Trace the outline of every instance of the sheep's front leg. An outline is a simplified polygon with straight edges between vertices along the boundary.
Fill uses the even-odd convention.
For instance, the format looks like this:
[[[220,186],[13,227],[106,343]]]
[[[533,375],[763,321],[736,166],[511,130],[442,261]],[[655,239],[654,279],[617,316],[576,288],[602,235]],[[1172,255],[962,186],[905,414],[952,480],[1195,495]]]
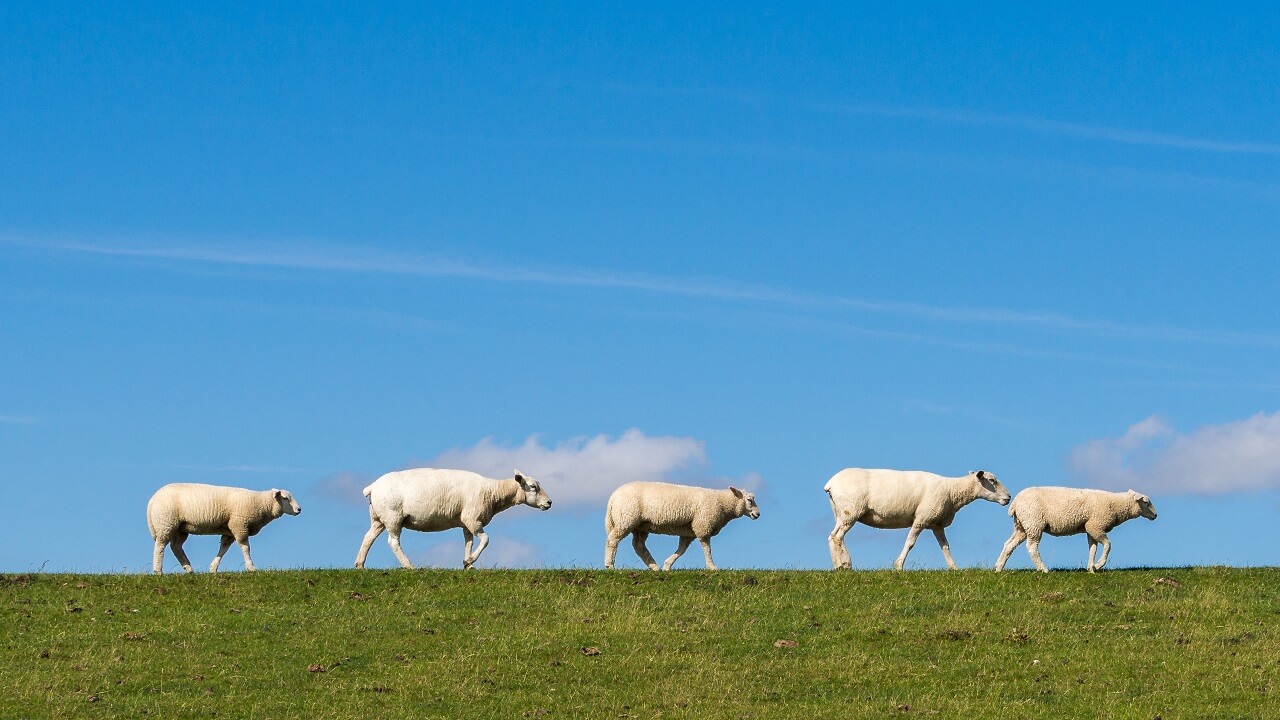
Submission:
[[[909,530],[904,547],[900,555],[895,562],[893,567],[897,570],[902,570],[905,563],[906,558],[916,542],[919,535],[923,529],[923,527],[912,526]]]
[[[474,540],[474,535],[471,531],[464,527],[462,531],[464,535],[464,567],[466,567],[471,557]]]
[[[692,542],[693,538],[682,536],[679,539],[678,546],[674,553],[663,563],[662,570],[669,571],[678,558],[682,556]]]
[[[188,534],[180,532],[172,537],[170,544],[173,553],[180,563],[185,572],[189,573],[193,572],[190,562],[183,548],[183,545],[188,537]]]
[[[211,562],[209,570],[211,573],[216,572],[224,555],[234,541],[234,537],[227,535],[222,535],[219,549]]]
[[[1020,544],[1025,541],[1027,537],[1025,532],[1016,523],[1012,534],[1005,544],[995,566],[995,571],[998,572],[1002,571],[1011,555]]]
[[[838,518],[836,524],[829,536],[829,548],[834,569],[851,569],[851,558],[844,541],[847,534],[852,527],[854,523],[846,523]]]
[[[236,533],[235,540],[238,544],[242,552],[244,559],[246,571],[257,571],[251,559],[249,542],[247,533]]]
[[[712,554],[710,541],[710,537],[698,537],[703,549],[706,562],[707,570],[714,571],[718,570],[712,559]]]
[[[482,526],[476,526],[472,531],[478,543],[474,552],[469,558],[464,558],[464,569],[471,569],[489,543],[489,538]]]
[[[394,554],[405,569],[413,569],[413,566],[403,551],[401,545],[400,536],[402,529],[400,526],[387,526],[388,538],[388,543]]]
[[[933,528],[933,532],[942,552],[949,569],[955,570],[957,567],[953,559],[949,549],[949,545],[942,527]]]
[[[649,569],[658,571],[659,567],[646,546],[646,541],[649,533],[636,530],[632,535],[633,541],[633,547],[636,553]]]
[[[1100,557],[1094,567],[1095,570],[1100,570],[1107,563],[1111,547],[1111,543],[1108,537],[1104,532],[1098,536],[1096,541],[1102,545],[1102,552]]]

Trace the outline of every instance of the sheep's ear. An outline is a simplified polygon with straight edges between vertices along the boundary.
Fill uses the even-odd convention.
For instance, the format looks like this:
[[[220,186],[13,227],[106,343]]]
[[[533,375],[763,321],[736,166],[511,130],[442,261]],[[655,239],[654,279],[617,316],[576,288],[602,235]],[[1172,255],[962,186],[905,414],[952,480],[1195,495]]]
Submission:
[[[969,474],[981,478],[983,474],[983,470],[974,470],[969,472]]]
[[[272,491],[274,499],[278,501],[284,501],[284,492],[279,489],[273,489]]]
[[[742,490],[732,486],[730,486],[729,489],[734,495],[735,497],[739,498],[743,498],[744,495]]]
[[[517,469],[513,470],[514,477],[518,482],[522,482],[525,480],[525,476]]]

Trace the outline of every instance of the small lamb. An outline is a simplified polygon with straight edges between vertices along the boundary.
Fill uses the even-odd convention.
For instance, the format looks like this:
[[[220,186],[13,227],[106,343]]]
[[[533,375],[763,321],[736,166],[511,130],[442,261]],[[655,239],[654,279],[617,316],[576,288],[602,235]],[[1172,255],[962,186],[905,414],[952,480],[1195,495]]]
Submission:
[[[1086,533],[1089,546],[1088,572],[1094,572],[1106,564],[1112,546],[1106,533],[1123,522],[1141,516],[1153,521],[1158,515],[1149,497],[1133,490],[1121,492],[1059,487],[1029,487],[1020,492],[1014,500],[1007,513],[1014,518],[1013,534],[1006,542],[995,566],[997,572],[1002,571],[1012,552],[1025,540],[1030,557],[1039,571],[1049,572],[1040,557],[1038,546],[1043,534],[1062,536]],[[1094,559],[1099,542],[1103,547],[1102,555],[1095,564]]]
[[[703,547],[707,570],[717,570],[712,558],[710,540],[733,519],[746,515],[755,520],[761,515],[753,494],[733,487],[723,490],[655,482],[632,482],[623,485],[613,492],[608,502],[605,517],[606,539],[605,568],[613,569],[618,543],[632,533],[635,552],[651,570],[658,570],[658,565],[644,543],[650,533],[679,536],[677,550],[663,563],[662,570],[669,570],[696,537]]]
[[[163,485],[150,499],[147,506],[148,525],[154,541],[153,572],[162,574],[163,550],[168,544],[187,574],[193,570],[182,546],[189,535],[222,535],[220,547],[210,566],[210,572],[216,572],[223,556],[233,541],[238,543],[243,553],[246,571],[256,570],[251,558],[248,538],[255,535],[266,525],[283,514],[298,515],[302,510],[290,492],[278,489],[255,491],[241,488],[185,483]]]
[[[851,559],[843,538],[855,523],[861,522],[872,527],[887,529],[910,528],[903,548],[893,566],[901,570],[920,533],[927,528],[933,530],[949,569],[956,569],[945,533],[959,510],[978,498],[1006,505],[1011,495],[994,474],[981,469],[959,477],[948,477],[921,471],[848,468],[835,474],[825,485],[835,519],[835,526],[829,537],[829,547],[834,569],[850,569]]]
[[[356,568],[363,568],[371,545],[385,529],[388,533],[388,543],[402,566],[409,569],[414,567],[401,548],[400,537],[402,529],[430,532],[461,527],[465,541],[463,566],[470,570],[490,542],[484,528],[497,513],[522,503],[546,511],[553,504],[537,480],[516,470],[512,479],[491,479],[469,471],[449,469],[419,468],[384,474],[362,491],[369,501],[371,525],[362,542],[355,562]],[[473,553],[473,540],[479,541]]]

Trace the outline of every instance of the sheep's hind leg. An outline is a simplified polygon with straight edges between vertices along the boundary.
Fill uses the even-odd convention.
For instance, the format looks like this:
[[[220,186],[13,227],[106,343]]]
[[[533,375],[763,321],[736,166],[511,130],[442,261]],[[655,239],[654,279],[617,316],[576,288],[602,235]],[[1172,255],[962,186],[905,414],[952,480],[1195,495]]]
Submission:
[[[1015,524],[1014,530],[1010,537],[1006,542],[1002,551],[995,565],[995,571],[998,572],[1002,571],[1011,555],[1018,546],[1027,539],[1027,535],[1020,527]]]
[[[620,542],[625,536],[625,534],[614,537],[612,533],[607,536],[605,548],[604,565],[606,569],[613,569],[615,564],[617,549]]]
[[[674,553],[665,561],[662,567],[664,571],[670,570],[678,558],[682,556],[694,539],[690,537],[680,536],[678,546]]]
[[[371,513],[371,526],[364,537],[356,558],[355,563],[355,568],[363,568],[372,545],[385,529],[385,525]]]
[[[170,544],[173,553],[180,563],[185,572],[189,573],[193,572],[190,562],[183,548],[183,545],[188,537],[188,533],[178,532],[172,538]]]
[[[156,574],[163,574],[163,553],[167,542],[162,539],[155,539],[153,555],[153,572]]]
[[[1037,535],[1035,536],[1028,536],[1026,543],[1028,552],[1034,564],[1039,571],[1045,573],[1049,572],[1042,560],[1038,548],[1040,542],[1041,536]]]
[[[405,569],[413,569],[413,566],[401,548],[400,536],[402,528],[399,526],[387,526],[388,538],[388,543],[394,554]]]
[[[914,526],[909,529],[905,544],[901,553],[894,563],[895,570],[902,570],[906,559],[909,553],[914,546],[923,528]]]
[[[855,523],[850,522],[846,524],[842,519],[838,518],[835,526],[828,539],[833,569],[851,569],[851,557],[844,541],[845,537]]]
[[[224,555],[234,541],[233,537],[229,535],[222,535],[219,549],[211,562],[209,570],[211,573],[216,572]]]
[[[951,555],[948,542],[943,528],[939,527],[932,530],[938,542],[945,560],[950,570],[958,569]]]
[[[633,547],[636,553],[649,569],[654,570],[660,569],[655,560],[647,548],[646,543],[649,533],[638,531],[632,533],[632,541]]]

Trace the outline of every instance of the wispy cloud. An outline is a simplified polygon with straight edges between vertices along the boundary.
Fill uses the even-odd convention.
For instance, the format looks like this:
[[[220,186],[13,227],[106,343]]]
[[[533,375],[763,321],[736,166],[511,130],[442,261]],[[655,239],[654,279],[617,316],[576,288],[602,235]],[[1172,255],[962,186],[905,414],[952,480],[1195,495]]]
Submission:
[[[1074,449],[1069,458],[1069,468],[1078,478],[1093,486],[1117,490],[1131,488],[1150,493],[1192,493],[1209,494],[1280,489],[1280,412],[1272,414],[1260,413],[1240,421],[1202,427],[1189,433],[1179,433],[1158,417],[1153,416],[1132,425],[1122,436],[1091,441]]]
[[[33,416],[21,415],[0,415],[0,424],[27,425],[36,424],[39,419]]]
[[[230,472],[260,474],[306,474],[314,471],[308,469],[284,466],[243,464],[239,465],[212,465],[190,464],[173,464],[166,467],[178,470],[208,471],[215,472]]]
[[[463,279],[489,282],[623,290],[670,296],[877,314],[970,325],[1011,326],[1056,333],[1183,342],[1280,346],[1280,335],[1118,323],[1107,320],[1079,318],[1058,312],[948,306],[817,293],[717,279],[666,276],[559,267],[538,267],[485,264],[374,249],[303,243],[242,247],[164,242],[143,244],[102,241],[49,241],[9,236],[0,238],[2,244],[39,250],[131,259],[293,270]]]
[[[543,547],[513,538],[495,535],[491,529],[489,533],[491,540],[477,564],[480,568],[537,568],[545,565]],[[437,542],[423,551],[411,554],[415,565],[429,567],[461,567],[464,548],[464,543],[460,533],[448,533],[448,539]]]
[[[890,118],[905,118],[975,126],[1006,128],[1059,136],[1127,144],[1164,147],[1173,149],[1220,153],[1271,156],[1280,156],[1280,144],[1254,141],[1228,141],[1200,138],[1168,133],[1077,123],[1022,114],[1006,114],[942,108],[872,104],[841,104],[828,107],[846,114]]]

